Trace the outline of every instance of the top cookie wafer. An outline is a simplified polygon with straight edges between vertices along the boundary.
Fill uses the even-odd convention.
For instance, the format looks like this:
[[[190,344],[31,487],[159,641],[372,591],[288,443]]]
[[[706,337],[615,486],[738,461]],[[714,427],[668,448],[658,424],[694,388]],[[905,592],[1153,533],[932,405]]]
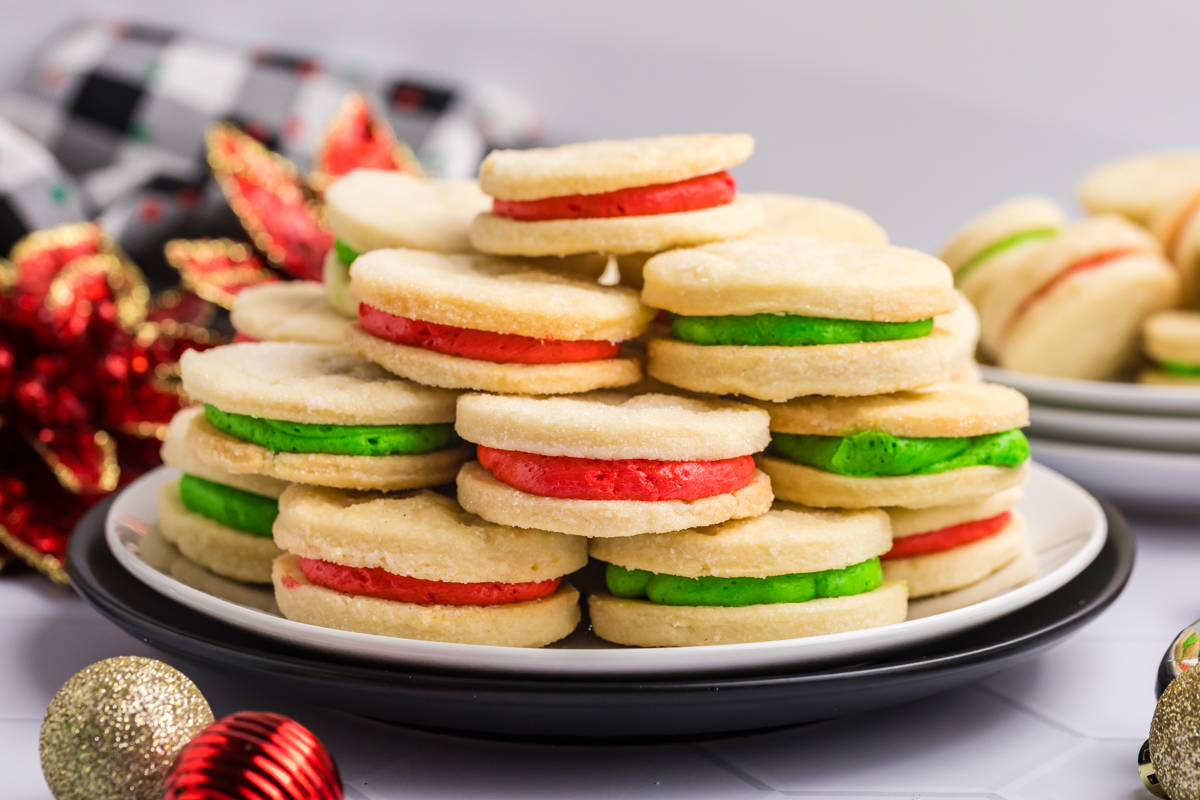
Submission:
[[[342,342],[346,319],[330,303],[325,286],[321,283],[306,281],[278,281],[250,287],[238,292],[231,313],[232,324],[239,333],[257,340],[336,344]]]
[[[462,396],[457,409],[456,431],[464,440],[494,448],[545,455],[603,459],[647,459],[673,461],[726,459],[751,454],[764,449],[769,442],[768,413],[749,405],[721,400],[703,400],[656,394],[633,396],[615,392],[595,392],[571,397],[520,397],[474,394]]]
[[[988,248],[1019,234],[1033,230],[1058,229],[1066,224],[1065,215],[1055,202],[1047,198],[1033,196],[1017,198],[990,210],[968,222],[943,249],[940,258],[956,273]]]
[[[480,186],[484,192],[498,199],[520,201],[572,195],[598,194],[626,188],[671,183],[728,169],[742,163],[754,152],[754,141],[748,134],[694,134],[630,140],[590,142],[551,148],[494,151],[485,158],[480,168]]]
[[[1200,312],[1177,310],[1170,310],[1156,313],[1147,318],[1143,325],[1144,349],[1149,356],[1157,361],[1171,361],[1187,364],[1200,364]]]
[[[1151,218],[1160,204],[1190,184],[1200,183],[1200,151],[1182,151],[1140,155],[1103,165],[1085,176],[1078,189],[1079,201],[1091,214],[1117,213],[1143,225]]]
[[[821,436],[847,436],[866,431],[886,432],[895,436],[925,438],[978,436],[1011,430],[1028,425],[1028,400],[1014,389],[992,384],[945,384],[936,389],[907,391],[886,395],[846,398],[810,397],[796,399],[784,404],[763,404],[771,416],[771,429],[778,432]]]
[[[751,238],[772,238],[784,236],[803,236],[832,241],[847,241],[871,244],[888,244],[887,233],[865,213],[857,209],[824,199],[768,193],[750,195],[762,204],[764,211],[764,225]]]
[[[682,315],[745,315],[761,313],[788,313],[830,318],[875,321],[908,321],[924,319],[952,311],[958,303],[949,269],[939,259],[911,250],[884,245],[821,241],[800,237],[734,241],[672,251],[655,256],[645,264],[642,300],[648,305]]]
[[[491,201],[473,180],[444,180],[420,178],[399,172],[361,169],[352,172],[329,186],[325,193],[325,212],[327,223],[335,235],[360,253],[382,248],[399,247],[450,253],[472,252],[469,235],[471,223],[475,215],[490,209]]]
[[[337,346],[271,342],[234,344],[203,351],[187,350],[180,359],[184,389],[193,399],[216,406],[223,411],[271,419],[320,424],[359,425],[433,424],[453,421],[458,392],[423,386],[395,377],[377,365],[347,353]]]

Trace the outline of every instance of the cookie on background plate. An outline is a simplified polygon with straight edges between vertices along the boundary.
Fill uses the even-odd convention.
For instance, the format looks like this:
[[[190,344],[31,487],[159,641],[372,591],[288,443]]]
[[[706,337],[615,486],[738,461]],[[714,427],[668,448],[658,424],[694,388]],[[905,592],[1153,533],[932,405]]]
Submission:
[[[697,134],[617,141],[601,141],[546,148],[492,151],[480,166],[480,187],[494,199],[492,209],[475,217],[470,239],[477,250],[498,255],[545,256],[596,252],[619,255],[653,252],[746,236],[763,225],[763,210],[759,201],[737,194],[735,181],[726,171],[746,160],[754,150],[753,138],[745,134]]]
[[[1200,387],[1200,311],[1168,310],[1153,314],[1146,319],[1142,328],[1142,338],[1144,354],[1155,362],[1155,366],[1141,370],[1138,380],[1142,383],[1191,387]]]
[[[647,371],[652,377],[687,390],[718,394],[737,394],[761,400],[780,401],[807,395],[855,396],[885,393],[932,384],[949,378],[958,342],[952,334],[935,328],[933,317],[952,311],[958,302],[948,267],[931,256],[896,247],[789,237],[730,242],[662,253],[646,263],[642,302],[671,313],[672,337],[649,341]]]
[[[1103,380],[1115,378],[1137,361],[1139,348],[1139,333],[1143,320],[1153,312],[1176,306],[1181,286],[1178,271],[1162,257],[1158,242],[1147,231],[1116,215],[1088,218],[1068,228],[1006,273],[1004,283],[996,283],[979,305],[983,344],[999,366],[1017,371],[1080,379]]]
[[[489,523],[463,511],[454,500],[427,490],[391,495],[294,485],[282,494],[274,541],[288,553],[275,560],[273,578],[278,606],[287,619],[324,627],[403,638],[500,646],[541,647],[573,632],[580,618],[577,591],[562,578],[587,564],[586,540],[538,530],[522,530]]]
[[[236,295],[231,313],[231,321],[238,335],[238,341],[274,341],[322,344],[341,344],[347,319],[331,305],[325,286],[319,283],[306,281],[281,281],[267,283],[242,290]]]
[[[798,399],[785,404],[761,404],[771,414],[771,449],[757,457],[759,467],[770,476],[778,499],[814,507],[857,508],[899,507],[917,509],[976,502],[1026,482],[1029,446],[1020,429],[1028,424],[1028,402],[1019,392],[999,385],[947,383],[930,389],[856,398],[815,397]]]
[[[978,347],[980,335],[980,322],[978,314],[973,304],[962,292],[958,291],[958,304],[953,311],[935,317],[935,327],[952,333],[956,338],[956,348],[951,359],[952,366],[950,380],[961,382],[978,382],[981,378],[981,373],[975,357]]]
[[[1164,201],[1189,184],[1200,183],[1200,151],[1178,151],[1139,155],[1105,164],[1086,175],[1078,187],[1078,197],[1084,208],[1091,214],[1119,214],[1138,224],[1148,225],[1156,211]]]
[[[514,394],[566,394],[634,384],[643,376],[638,358],[621,351],[621,344],[644,332],[655,313],[640,303],[637,293],[625,287],[604,287],[588,279],[550,273],[524,262],[481,255],[446,255],[398,249],[375,251],[359,258],[351,269],[353,291],[362,300],[358,323],[346,329],[346,348],[377,363],[396,374],[426,385]]]
[[[711,645],[796,638],[892,624],[905,620],[907,596],[903,582],[885,579],[879,559],[893,545],[888,520],[883,511],[818,510],[778,503],[763,515],[692,530],[612,539],[592,539],[588,547],[591,556],[606,563],[607,592],[590,595],[588,602],[593,631],[601,638],[621,644],[646,647]]]
[[[177,547],[188,559],[223,577],[250,583],[271,583],[271,561],[282,553],[272,540],[272,525],[278,512],[278,498],[288,486],[287,482],[256,474],[235,474],[208,464],[190,451],[185,441],[188,429],[196,417],[204,413],[201,407],[189,407],[178,412],[172,420],[161,453],[164,464],[183,473],[180,479],[162,485],[157,499],[158,527],[164,539]]]
[[[1150,228],[1163,247],[1164,255],[1179,269],[1181,284],[1181,306],[1194,309],[1200,301],[1200,174],[1193,181],[1162,202],[1149,221]]]
[[[457,477],[458,501],[469,511],[496,523],[590,537],[616,537],[679,530],[763,514],[773,501],[769,479],[755,468],[752,456],[768,444],[767,413],[740,403],[654,394],[633,397],[612,391],[569,397],[520,397],[471,394],[459,400],[456,429],[464,440],[477,444],[478,461],[466,464]]]
[[[489,209],[491,202],[474,180],[445,180],[418,177],[395,171],[360,169],[351,172],[328,187],[324,195],[326,221],[336,240],[325,262],[324,280],[332,302],[345,316],[357,316],[357,302],[350,289],[348,270],[358,255],[377,249],[400,247],[446,253],[467,253],[472,251],[469,239],[470,225],[476,214]]]
[[[187,447],[203,462],[232,473],[262,475],[292,482],[356,489],[400,490],[447,484],[470,455],[470,447],[460,443],[453,430],[454,408],[458,393],[399,380],[376,365],[333,346],[270,342],[234,344],[203,351],[187,351],[180,360],[184,389],[192,399],[205,404],[204,413],[193,418],[186,434]]]

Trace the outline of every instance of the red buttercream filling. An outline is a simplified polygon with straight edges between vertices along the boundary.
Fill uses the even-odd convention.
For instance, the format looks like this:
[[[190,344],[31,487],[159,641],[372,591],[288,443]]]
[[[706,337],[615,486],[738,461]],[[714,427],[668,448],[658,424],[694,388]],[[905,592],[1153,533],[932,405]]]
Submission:
[[[516,583],[485,582],[475,583],[460,583],[426,580],[393,574],[379,568],[350,567],[316,559],[299,558],[300,569],[310,582],[342,593],[394,601],[428,605],[494,605],[534,600],[554,594],[561,582],[561,577],[538,582]]]
[[[493,214],[522,221],[643,216],[693,211],[731,203],[736,195],[736,182],[728,172],[724,171],[676,182],[628,188],[599,194],[560,196],[523,201],[494,199]]]
[[[912,557],[940,552],[970,543],[998,533],[1007,525],[1011,518],[1011,512],[1006,511],[992,518],[964,523],[925,533],[895,539],[891,550],[882,556],[883,560]]]
[[[1009,330],[1035,304],[1044,298],[1070,278],[1084,272],[1105,266],[1128,256],[1143,252],[1135,249],[1124,249],[1101,254],[1074,264],[1063,270],[1032,294],[1023,300],[1011,316],[1006,326]]]
[[[634,500],[638,501],[691,500],[733,492],[748,485],[754,477],[755,465],[751,455],[715,461],[663,461],[643,459],[607,460],[545,455],[495,449],[480,444],[477,449],[480,464],[498,480],[522,491],[545,497],[587,500]]]
[[[535,364],[557,364],[595,361],[616,357],[621,343],[595,340],[562,341],[463,328],[396,316],[365,304],[359,305],[359,323],[366,332],[392,342],[465,358],[496,363]]]

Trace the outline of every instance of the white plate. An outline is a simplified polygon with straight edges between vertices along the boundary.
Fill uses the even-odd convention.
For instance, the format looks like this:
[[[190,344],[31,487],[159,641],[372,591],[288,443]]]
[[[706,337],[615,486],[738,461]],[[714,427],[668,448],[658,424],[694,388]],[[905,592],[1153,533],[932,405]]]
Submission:
[[[1200,416],[1200,388],[1148,385],[1107,381],[1088,381],[1017,372],[992,366],[981,366],[984,380],[1009,386],[1020,391],[1036,403],[1138,414],[1164,414],[1190,416]]]
[[[1168,416],[1148,416],[1084,410],[1032,404],[1030,408],[1031,425],[1025,432],[1031,436],[1080,442],[1097,445],[1200,453],[1200,418]]]
[[[324,651],[415,667],[549,675],[678,675],[818,664],[877,657],[889,651],[952,635],[1021,608],[1055,590],[1080,573],[1101,550],[1108,531],[1100,504],[1077,484],[1034,463],[1025,497],[1019,506],[1028,521],[1028,543],[1038,559],[1040,578],[975,605],[883,627],[800,639],[703,647],[579,649],[579,643],[563,648],[527,649],[411,640],[337,630],[294,622],[263,610],[225,600],[185,584],[148,564],[141,553],[142,536],[120,520],[132,520],[148,528],[156,524],[155,498],[159,486],[179,473],[162,466],[131,484],[112,504],[106,520],[106,541],[119,562],[141,581],[172,599],[225,622],[285,642]]]
[[[1172,453],[1137,449],[1109,447],[1031,437],[1030,444],[1034,458],[1120,504],[1147,510],[1175,511],[1200,507],[1200,454]]]

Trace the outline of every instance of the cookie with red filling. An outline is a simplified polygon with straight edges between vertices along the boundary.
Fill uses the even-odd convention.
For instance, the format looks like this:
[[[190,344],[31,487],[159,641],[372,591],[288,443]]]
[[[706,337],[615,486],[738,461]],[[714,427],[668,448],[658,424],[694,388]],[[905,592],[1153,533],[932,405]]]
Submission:
[[[633,384],[643,377],[638,359],[620,346],[645,331],[655,313],[641,304],[635,291],[622,287],[605,287],[585,278],[553,273],[523,262],[480,255],[447,255],[400,249],[375,251],[357,259],[351,270],[353,291],[361,300],[358,323],[346,329],[346,347],[394,373],[426,385],[517,394],[565,394]]]
[[[745,134],[699,134],[616,141],[602,141],[547,148],[493,151],[480,167],[480,187],[493,198],[491,211],[477,215],[471,227],[471,241],[479,251],[503,255],[556,256],[595,252],[617,255],[652,252],[746,236],[763,224],[763,209],[757,200],[737,195],[736,182],[727,171],[743,162],[754,150],[753,138]]]
[[[478,461],[465,465],[457,477],[459,502],[468,510],[495,523],[591,537],[617,537],[672,531],[760,515],[770,507],[772,496],[769,479],[755,467],[752,455],[766,446],[769,436],[765,411],[737,403],[655,394],[632,396],[611,392],[599,392],[573,397],[517,397],[473,394],[460,398],[455,429],[463,439],[476,444]]]
[[[540,647],[567,636],[579,621],[578,593],[563,577],[587,564],[586,540],[555,533],[492,524],[464,511],[453,499],[428,491],[386,495],[294,485],[282,494],[274,530],[275,543],[287,552],[275,560],[272,578],[279,608],[287,619],[325,627],[404,638],[501,646]]]

